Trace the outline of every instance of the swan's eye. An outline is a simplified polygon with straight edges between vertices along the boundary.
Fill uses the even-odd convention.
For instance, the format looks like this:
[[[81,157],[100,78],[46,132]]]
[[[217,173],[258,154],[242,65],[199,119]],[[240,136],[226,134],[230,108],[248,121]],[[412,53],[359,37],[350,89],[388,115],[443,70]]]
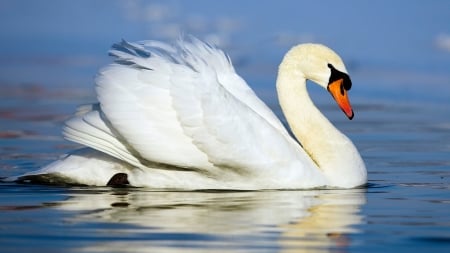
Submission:
[[[351,81],[348,75],[348,74],[342,72],[336,69],[332,64],[328,63],[327,66],[330,68],[331,72],[329,80],[329,84],[337,80],[342,79],[342,82],[340,87],[341,91],[343,87],[344,90],[350,90],[352,85]]]

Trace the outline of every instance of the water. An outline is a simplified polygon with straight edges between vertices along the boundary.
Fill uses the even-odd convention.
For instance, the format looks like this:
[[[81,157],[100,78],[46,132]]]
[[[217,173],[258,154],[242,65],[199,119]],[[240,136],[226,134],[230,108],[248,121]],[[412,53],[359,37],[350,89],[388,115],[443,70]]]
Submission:
[[[77,105],[94,101],[92,78],[97,69],[109,61],[105,53],[111,44],[121,39],[136,40],[160,38],[167,40],[179,35],[180,30],[217,42],[229,52],[238,71],[280,116],[273,85],[277,65],[285,51],[294,43],[315,41],[326,44],[337,50],[345,60],[354,84],[350,94],[355,113],[354,120],[348,121],[325,91],[313,86],[309,87],[314,99],[328,118],[355,142],[368,168],[369,183],[366,188],[347,190],[264,191],[242,192],[229,191],[161,192],[138,188],[76,187],[0,184],[0,252],[296,252],[450,252],[450,73],[449,1],[433,1],[425,4],[418,1],[336,2],[276,1],[243,1],[238,7],[230,2],[194,1],[77,1],[77,5],[69,1],[13,1],[3,0],[0,5],[1,32],[0,63],[0,176],[14,175],[37,169],[79,146],[63,140],[60,132],[63,121],[73,113]]]
[[[60,252],[62,248],[66,252],[196,252],[339,252],[354,251],[359,252],[400,251],[409,252],[429,250],[444,252],[450,248],[450,170],[450,125],[445,107],[430,103],[426,104],[396,103],[389,101],[375,102],[363,97],[356,97],[355,107],[356,115],[353,121],[347,120],[327,96],[316,99],[321,108],[336,125],[353,139],[366,162],[369,173],[369,184],[367,188],[347,190],[264,191],[246,192],[225,191],[187,192],[161,192],[130,188],[120,189],[89,187],[59,187],[0,184],[0,238],[1,252]],[[78,146],[61,140],[59,131],[62,122],[74,109],[77,104],[93,100],[89,91],[77,90],[56,91],[35,86],[21,89],[3,88],[1,102],[0,163],[2,175],[6,176],[35,169]]]

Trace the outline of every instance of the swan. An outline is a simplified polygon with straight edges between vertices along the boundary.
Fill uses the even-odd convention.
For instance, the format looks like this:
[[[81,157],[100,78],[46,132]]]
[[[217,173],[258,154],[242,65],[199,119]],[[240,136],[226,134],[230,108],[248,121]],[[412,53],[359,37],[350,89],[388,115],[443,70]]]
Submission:
[[[306,80],[311,80],[328,91],[348,118],[352,119],[354,114],[347,95],[352,84],[343,61],[334,51],[321,44],[300,44],[289,50],[279,66],[276,88],[280,105],[293,134],[298,142],[292,137],[272,111],[255,94],[243,79],[236,73],[229,57],[221,50],[194,37],[179,40],[172,45],[157,41],[128,42],[123,40],[112,47],[110,53],[115,59],[111,64],[100,70],[95,80],[98,103],[81,106],[73,117],[65,123],[63,134],[66,139],[81,144],[86,147],[68,154],[41,169],[9,179],[18,182],[35,182],[61,184],[76,184],[98,186],[122,186],[127,185],[160,189],[196,190],[201,189],[224,189],[247,190],[272,189],[344,188],[353,188],[366,184],[367,174],[363,160],[351,140],[334,127],[330,122],[315,106],[309,96],[306,87]]]

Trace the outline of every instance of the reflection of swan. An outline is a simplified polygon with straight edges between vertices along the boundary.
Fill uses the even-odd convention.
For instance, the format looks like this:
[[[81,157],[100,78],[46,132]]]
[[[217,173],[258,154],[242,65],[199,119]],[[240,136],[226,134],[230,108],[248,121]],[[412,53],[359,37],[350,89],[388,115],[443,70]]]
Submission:
[[[358,215],[360,207],[364,202],[361,193],[357,191],[344,193],[340,192],[331,191],[317,196],[320,204],[313,206],[309,209],[310,215],[296,222],[283,226],[284,230],[282,236],[282,243],[286,249],[282,252],[322,252],[331,247],[338,248],[344,248],[350,244],[347,234],[358,232],[358,230],[350,225],[356,225],[362,223],[362,216]]]
[[[96,81],[99,104],[81,108],[76,117],[67,122],[64,132],[66,138],[90,147],[72,154],[33,174],[52,174],[39,179],[52,180],[60,179],[88,185],[127,184],[157,188],[191,189],[293,189],[326,186],[350,188],[364,184],[366,180],[366,170],[363,162],[353,143],[330,123],[313,104],[306,91],[306,79],[312,80],[328,90],[350,120],[354,114],[347,96],[351,83],[341,58],[326,46],[315,44],[305,44],[294,47],[285,56],[280,66],[277,87],[281,106],[294,134],[301,141],[302,147],[292,138],[272,112],[234,71],[233,67],[224,53],[193,38],[191,41],[181,41],[174,47],[154,41],[135,44],[124,42],[115,46],[111,52],[116,58],[115,62],[101,71]]]
[[[74,192],[70,198],[60,203],[57,207],[67,211],[77,212],[69,222],[74,223],[106,223],[117,224],[113,226],[104,225],[96,227],[97,233],[113,233],[116,237],[125,239],[112,243],[110,239],[105,243],[98,242],[84,250],[90,252],[127,252],[147,252],[154,250],[164,252],[179,246],[193,247],[192,252],[211,252],[211,247],[240,248],[259,247],[259,249],[275,246],[283,251],[297,252],[307,246],[308,252],[323,251],[329,248],[346,248],[342,242],[348,240],[348,234],[358,232],[354,226],[361,223],[363,217],[359,214],[361,205],[365,204],[364,189],[345,190],[299,191],[228,192],[213,193],[209,192],[155,192],[127,189],[120,189],[116,191],[106,191],[102,193],[85,191],[78,193]],[[187,249],[183,248],[183,252],[191,252]],[[129,241],[125,238],[136,238]]]

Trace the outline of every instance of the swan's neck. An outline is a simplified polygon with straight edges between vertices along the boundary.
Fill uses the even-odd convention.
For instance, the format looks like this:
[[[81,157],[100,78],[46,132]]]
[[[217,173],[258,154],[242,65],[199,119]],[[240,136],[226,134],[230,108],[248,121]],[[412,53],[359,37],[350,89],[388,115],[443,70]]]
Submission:
[[[366,177],[364,164],[359,154],[351,141],[331,124],[329,120],[319,111],[313,103],[308,94],[306,86],[306,79],[298,64],[293,64],[285,59],[280,66],[277,82],[277,88],[279,100],[282,110],[293,133],[304,149],[328,180],[330,185],[348,187],[349,183],[355,186],[365,183]]]

